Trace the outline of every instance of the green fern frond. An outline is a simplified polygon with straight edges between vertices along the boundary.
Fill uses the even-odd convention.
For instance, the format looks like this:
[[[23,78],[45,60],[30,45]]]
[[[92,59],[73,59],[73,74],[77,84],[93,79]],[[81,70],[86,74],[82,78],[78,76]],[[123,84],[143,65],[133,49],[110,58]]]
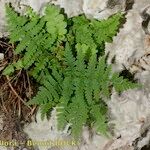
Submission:
[[[57,108],[58,116],[57,114],[58,120],[58,129],[63,129],[67,123],[68,106],[69,102],[71,102],[72,96],[74,92],[74,87],[75,89],[74,85],[75,71],[75,59],[72,54],[70,50],[70,48],[69,43],[66,43],[65,52],[64,54],[65,58],[64,64],[68,67],[65,69],[64,76],[65,76],[62,84],[62,96],[60,100],[60,104],[56,107],[59,107]]]
[[[60,60],[62,58],[61,54],[59,57],[60,51],[59,53],[55,52],[52,51],[56,49],[56,47],[59,47],[60,42],[58,43],[58,39],[59,37],[61,41],[61,39],[64,34],[66,34],[66,22],[64,21],[64,17],[60,12],[60,8],[59,8],[55,6],[47,6],[45,10],[45,15],[41,17],[41,16],[37,15],[29,6],[28,11],[25,16],[18,15],[11,6],[7,5],[6,6],[6,11],[8,23],[8,27],[10,32],[10,42],[14,43],[15,42],[19,43],[16,45],[15,54],[24,54],[22,58],[17,62],[16,61],[13,65],[14,67],[14,71],[20,69],[27,69],[34,65],[35,63],[35,68],[32,68],[34,76],[37,77],[41,71],[42,73],[46,67],[51,59],[52,61],[51,56],[55,57],[56,53]],[[49,33],[52,28],[53,33]],[[48,58],[44,59],[44,57],[45,56]],[[6,74],[9,71],[5,71]],[[56,38],[53,37],[56,35]]]
[[[95,94],[95,91],[98,91],[98,95],[99,93],[99,86],[95,86],[97,85],[97,83],[96,79],[95,74],[97,63],[96,53],[92,54],[89,60],[89,62],[86,70],[85,77],[86,75],[85,84],[85,96],[89,105],[89,107],[92,103],[93,97]],[[94,98],[98,99],[96,97],[96,96]],[[99,95],[98,97],[99,100]]]
[[[41,114],[42,120],[44,117],[44,115],[46,115],[48,111],[49,111],[58,104],[59,100],[60,100],[60,96],[61,88],[58,83],[53,77],[49,75],[46,79],[45,77],[45,81],[43,82],[43,86],[40,87],[38,92],[35,97],[28,102],[26,103],[29,105],[40,105]]]
[[[48,102],[49,101],[47,100],[52,101],[52,97],[49,93],[48,95],[46,94],[50,92],[44,87],[39,87],[39,91],[38,92],[34,98],[27,102],[28,105],[41,105]]]
[[[23,17],[19,15],[19,14],[15,12],[13,8],[9,5],[7,4],[5,8],[6,8],[6,13],[7,25],[8,23],[7,28],[10,34],[9,39],[10,37],[10,42],[13,43],[17,41],[19,39],[23,37],[24,37],[25,33],[26,32],[22,30],[22,28],[27,22],[28,21],[26,17]]]
[[[98,105],[94,105],[91,107],[91,111],[90,112],[92,116],[94,119],[94,127],[96,128],[97,132],[98,132],[106,136],[108,135],[108,131],[107,120],[106,114],[105,112],[104,114],[102,109],[106,108],[105,107],[104,105],[102,108]]]
[[[87,120],[88,116],[88,109],[87,105],[84,100],[84,98],[83,96],[81,100],[80,98],[82,97],[78,95],[75,95],[77,96],[72,99],[72,103],[68,106],[68,110],[67,119],[69,123],[71,123],[72,134],[75,139],[76,137],[76,139],[80,137],[82,131],[82,127],[85,125],[86,125]],[[82,94],[81,92],[80,94]]]
[[[116,35],[120,25],[121,21],[123,17],[124,16],[120,13],[118,13],[114,15],[106,20],[100,20],[102,21],[93,20],[91,23],[92,28],[93,26],[94,32],[94,38],[98,44],[101,44],[103,42],[112,42],[112,38]]]
[[[53,107],[54,107],[51,102],[46,102],[48,103],[42,104],[41,103],[40,107],[41,118],[43,121],[46,116],[50,116],[50,111],[52,111]],[[49,114],[48,115],[48,113],[49,113]]]
[[[75,36],[76,43],[85,44],[90,46],[91,47],[95,47],[97,46],[93,38],[93,31],[91,27],[90,26],[90,20],[87,20],[85,16],[83,14],[82,16],[78,16],[73,18],[73,25],[71,29],[72,29],[73,33]]]
[[[46,26],[48,33],[50,33],[53,38],[59,40],[65,39],[64,38],[64,36],[67,32],[66,28],[67,24],[65,20],[64,22],[65,17],[64,19],[64,15],[60,14],[60,8],[57,8],[59,7],[52,5],[50,5],[46,7],[45,12],[44,20],[46,21]]]
[[[57,126],[58,130],[64,130],[65,126],[69,123],[67,119],[68,111],[67,113],[68,105],[66,103],[66,99],[63,99],[63,97],[60,98],[60,103],[56,106],[57,116],[57,122],[58,122]]]
[[[76,43],[86,44],[87,45],[92,48],[92,47],[101,48],[99,47],[103,46],[104,42],[110,42],[112,41],[112,37],[116,35],[120,25],[120,22],[123,17],[124,16],[120,13],[118,13],[114,15],[106,20],[101,20],[99,21],[95,19],[91,20],[86,19],[86,18],[84,15],[78,16],[74,18],[73,19],[73,25],[71,29],[73,31],[73,35],[75,36]]]
[[[137,83],[134,83],[130,81],[127,79],[123,79],[123,77],[118,75],[120,74],[118,73],[114,73],[111,80],[112,80],[112,83],[114,87],[117,92],[122,92],[126,90],[140,87],[141,86]]]

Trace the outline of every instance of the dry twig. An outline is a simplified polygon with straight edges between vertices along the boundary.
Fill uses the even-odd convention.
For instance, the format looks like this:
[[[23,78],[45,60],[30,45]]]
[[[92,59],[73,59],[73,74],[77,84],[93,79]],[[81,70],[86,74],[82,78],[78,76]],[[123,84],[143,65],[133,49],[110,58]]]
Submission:
[[[33,109],[29,106],[27,106],[23,99],[20,97],[13,87],[10,82],[10,80],[8,76],[6,76],[7,81],[8,79],[8,84],[10,88],[12,91],[22,103],[32,110]]]

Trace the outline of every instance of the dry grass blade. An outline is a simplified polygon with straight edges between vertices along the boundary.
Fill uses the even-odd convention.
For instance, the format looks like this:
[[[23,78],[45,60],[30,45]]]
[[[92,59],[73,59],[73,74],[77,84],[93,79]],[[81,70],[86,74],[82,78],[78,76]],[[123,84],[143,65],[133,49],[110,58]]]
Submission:
[[[12,91],[21,102],[25,105],[32,110],[32,108],[31,107],[26,105],[25,101],[20,97],[13,87],[10,82],[10,80],[8,76],[6,76],[7,80],[8,80],[8,84],[10,88]]]

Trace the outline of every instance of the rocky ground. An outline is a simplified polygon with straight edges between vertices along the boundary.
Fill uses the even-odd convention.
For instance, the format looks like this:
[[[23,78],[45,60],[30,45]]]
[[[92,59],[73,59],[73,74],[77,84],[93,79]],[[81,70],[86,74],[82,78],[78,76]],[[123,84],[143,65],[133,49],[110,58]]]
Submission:
[[[149,150],[150,138],[150,61],[150,37],[149,32],[150,27],[149,23],[150,17],[150,0],[74,0],[0,0],[0,80],[0,104],[1,108],[0,117],[0,141],[10,141],[14,140],[19,141],[19,146],[7,149],[29,150],[33,149],[38,150],[92,150],[90,149],[99,150]],[[90,139],[91,132],[85,127],[82,136],[81,143],[77,145],[61,147],[51,146],[44,147],[40,145],[32,147],[26,145],[31,138],[34,141],[44,141],[48,139],[53,140],[59,139],[62,140],[71,140],[71,136],[67,133],[67,129],[59,133],[56,128],[57,123],[56,120],[55,109],[52,113],[52,119],[41,121],[39,113],[36,107],[28,107],[24,104],[29,97],[36,91],[36,86],[32,80],[31,80],[26,72],[21,71],[17,73],[11,78],[2,76],[1,73],[3,69],[9,62],[14,60],[13,52],[14,46],[9,44],[8,44],[5,18],[4,3],[11,1],[18,11],[23,13],[24,9],[24,5],[29,5],[42,14],[42,9],[46,2],[51,2],[64,8],[69,17],[84,13],[90,18],[93,17],[99,19],[104,19],[119,11],[126,12],[126,20],[119,32],[111,44],[106,44],[106,52],[110,52],[108,63],[112,63],[112,59],[115,58],[113,62],[113,67],[114,71],[120,71],[127,70],[121,73],[127,76],[128,72],[132,73],[137,81],[143,84],[143,88],[126,91],[120,95],[117,95],[114,90],[111,99],[108,103],[111,119],[109,123],[113,128],[113,136],[111,139],[105,138],[100,135],[98,135],[93,131],[93,135]],[[0,150],[5,150],[5,147],[0,147]]]

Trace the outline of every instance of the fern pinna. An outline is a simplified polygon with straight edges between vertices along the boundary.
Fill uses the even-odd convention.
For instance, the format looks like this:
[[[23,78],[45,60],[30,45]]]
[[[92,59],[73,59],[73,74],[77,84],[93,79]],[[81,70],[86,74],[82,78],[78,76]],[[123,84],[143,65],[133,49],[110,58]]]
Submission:
[[[58,128],[63,129],[69,122],[73,137],[79,137],[83,126],[88,125],[97,129],[97,131],[105,135],[106,135],[108,130],[107,125],[107,107],[105,103],[105,98],[110,96],[111,92],[111,88],[115,88],[119,92],[132,88],[137,87],[137,84],[130,82],[122,77],[120,77],[118,73],[113,73],[111,69],[111,65],[107,65],[105,61],[105,57],[101,56],[104,52],[105,42],[111,42],[112,38],[116,34],[123,16],[119,13],[114,15],[106,20],[99,21],[94,19],[89,20],[83,15],[78,16],[71,18],[67,18],[65,14],[57,6],[51,5],[47,5],[45,9],[45,14],[41,16],[37,14],[29,7],[25,15],[22,16],[15,12],[11,6],[7,5],[6,10],[10,42],[16,44],[15,54],[19,56],[19,60],[10,64],[4,71],[3,74],[10,75],[16,70],[25,69],[30,72],[30,75],[34,77],[40,84],[39,90],[35,96],[28,103],[28,105],[39,105],[40,107],[42,118],[47,114],[56,106],[58,121]]]

